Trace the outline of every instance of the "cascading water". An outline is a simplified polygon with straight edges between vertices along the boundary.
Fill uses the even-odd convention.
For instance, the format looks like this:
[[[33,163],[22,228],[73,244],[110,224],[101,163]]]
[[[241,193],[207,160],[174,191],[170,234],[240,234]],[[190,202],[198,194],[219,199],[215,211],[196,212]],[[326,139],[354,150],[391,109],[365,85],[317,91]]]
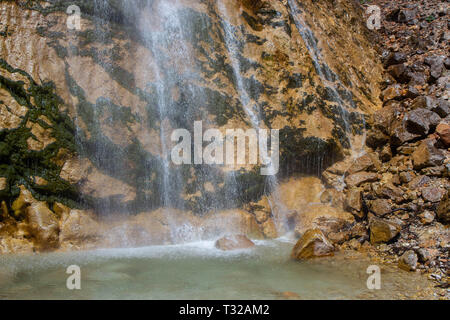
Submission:
[[[299,32],[307,48],[314,65],[316,71],[324,85],[329,89],[339,108],[341,118],[344,123],[344,129],[350,144],[350,148],[354,154],[354,156],[359,156],[363,151],[365,143],[365,138],[362,142],[358,149],[353,143],[351,138],[352,134],[349,117],[349,111],[350,107],[355,107],[344,102],[344,100],[336,87],[336,82],[342,87],[342,82],[340,81],[339,76],[328,67],[327,66],[320,49],[318,45],[318,41],[302,16],[303,13],[298,4],[298,0],[288,0],[288,5],[289,7],[298,32]],[[361,121],[365,124],[365,118],[361,114]]]
[[[177,210],[192,210],[195,214],[240,207],[241,203],[243,184],[241,177],[242,172],[238,170],[224,170],[198,165],[183,167],[174,166],[170,158],[171,143],[170,136],[173,129],[182,128],[192,131],[195,121],[203,120],[204,127],[220,127],[218,120],[209,116],[223,95],[211,96],[211,79],[207,79],[208,69],[217,68],[212,61],[206,68],[203,64],[208,55],[221,57],[224,53],[223,69],[233,93],[222,113],[233,107],[238,109],[237,114],[241,113],[245,123],[257,131],[268,127],[263,118],[262,105],[253,98],[241,59],[242,48],[245,44],[245,35],[241,27],[232,23],[233,18],[224,0],[216,0],[209,8],[216,16],[216,20],[212,20],[190,10],[183,1],[160,1],[152,0],[120,3],[115,10],[122,13],[123,17],[115,17],[109,0],[94,0],[95,40],[108,46],[112,33],[104,24],[107,19],[118,19],[134,32],[134,36],[148,52],[135,61],[135,72],[139,74],[142,81],[142,87],[134,88],[133,92],[138,92],[146,105],[138,116],[145,120],[139,124],[145,133],[154,126],[158,136],[157,142],[149,135],[143,136],[144,144],[158,146],[156,154],[146,153],[140,156],[139,164],[144,168],[134,182],[139,192],[143,189],[137,206],[143,210],[160,208],[168,223],[172,242],[182,242],[200,239],[202,231],[177,215]],[[337,75],[326,66],[313,34],[301,17],[297,3],[292,0],[288,2],[298,30],[304,41],[311,57],[317,74],[338,105],[347,139],[351,134],[348,108],[335,84],[340,82]],[[274,220],[280,235],[287,231],[287,210],[280,198],[277,175],[269,175],[263,178],[263,192],[256,195],[270,194],[269,203],[272,209]],[[90,148],[97,163],[106,164],[109,172],[123,168],[122,163],[109,163],[109,149],[103,145],[104,138]],[[109,59],[103,57],[107,50],[99,52],[97,58],[104,69],[113,68]],[[92,117],[100,117],[101,109],[97,110],[97,105],[112,104],[111,100],[99,99]],[[115,203],[107,202],[97,209],[107,214],[113,209]],[[223,185],[222,192],[207,191],[204,186],[208,184]],[[189,196],[198,195],[193,206],[191,199],[185,200],[186,189],[194,189]],[[228,221],[218,221],[222,228],[228,225]]]

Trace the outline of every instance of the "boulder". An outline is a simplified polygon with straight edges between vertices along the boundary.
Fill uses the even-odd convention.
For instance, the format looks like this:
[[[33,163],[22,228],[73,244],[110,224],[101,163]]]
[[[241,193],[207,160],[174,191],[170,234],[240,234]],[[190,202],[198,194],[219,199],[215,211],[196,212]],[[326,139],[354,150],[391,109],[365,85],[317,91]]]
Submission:
[[[441,99],[433,106],[432,106],[431,110],[436,113],[442,118],[446,118],[449,114],[450,116],[450,103],[446,100]]]
[[[399,268],[400,268],[406,271],[415,271],[417,267],[418,259],[418,258],[415,252],[411,250],[407,250],[400,258],[398,264]]]
[[[440,123],[441,119],[437,114],[432,111],[423,108],[419,108],[414,110],[407,113],[405,117],[406,126],[407,130],[411,133],[416,134],[423,136],[427,135],[430,131],[434,130],[439,123]]]
[[[292,250],[291,257],[298,260],[309,259],[317,257],[329,256],[334,254],[334,247],[331,243],[319,229],[310,229],[300,238]]]
[[[42,249],[51,249],[59,247],[59,222],[57,217],[55,213],[50,210],[45,202],[36,202],[29,206],[26,210],[26,214],[30,232],[35,240],[37,246],[38,246]]]
[[[345,182],[349,188],[356,187],[364,183],[369,182],[373,182],[378,180],[378,176],[376,173],[363,171],[348,176],[345,178]]]
[[[345,203],[346,209],[353,210],[357,211],[357,212],[361,211],[362,207],[362,194],[361,190],[355,189],[350,189],[347,194],[346,200]]]
[[[441,142],[447,147],[449,147],[450,145],[450,123],[446,121],[441,121],[436,128],[436,132],[439,137]]]
[[[435,81],[435,80],[439,79],[444,69],[444,61],[446,57],[444,56],[433,55],[426,58],[425,57],[424,63],[428,65],[430,68],[430,73],[431,79]]]
[[[442,223],[449,224],[450,222],[450,200],[449,191],[448,189],[446,193],[443,197],[437,209],[437,214],[439,221],[444,222]]]
[[[436,100],[433,98],[429,96],[419,96],[412,101],[411,105],[411,109],[418,109],[422,108],[423,109],[432,110],[436,105]]]
[[[387,68],[392,65],[397,64],[403,63],[407,61],[406,55],[404,53],[398,52],[392,52],[388,54],[384,60],[384,66]]]
[[[422,136],[420,134],[412,133],[408,130],[406,121],[398,119],[392,126],[391,134],[391,138],[390,140],[392,145],[395,146],[400,146],[407,142],[414,140]]]
[[[350,175],[358,172],[365,171],[370,171],[376,168],[375,167],[374,157],[368,154],[366,154],[354,160],[350,167],[349,166],[348,173]]]
[[[397,236],[401,229],[401,226],[397,223],[389,220],[378,218],[372,217],[369,222],[370,236],[370,242],[373,244],[385,243],[388,242]]]
[[[302,236],[308,229],[319,229],[327,235],[332,232],[338,232],[349,228],[354,224],[355,220],[352,214],[339,209],[324,205],[310,205],[301,212],[297,214],[295,232],[296,236]]]
[[[413,163],[415,170],[419,170],[426,167],[434,166],[438,166],[442,164],[445,159],[445,156],[441,150],[437,149],[434,145],[435,141],[431,139],[423,140],[412,156]]]
[[[373,200],[370,205],[371,211],[372,212],[376,215],[379,216],[383,216],[387,214],[392,211],[392,206],[389,200],[385,199],[375,199],[377,200]]]
[[[261,224],[261,226],[262,232],[265,238],[270,239],[274,239],[278,237],[278,232],[275,224],[273,220],[274,219],[268,219],[268,220]]]
[[[405,65],[406,64],[400,63],[402,64],[391,65],[387,70],[391,76],[395,78],[398,82],[403,83],[408,83],[411,79],[411,78]]]
[[[429,186],[421,188],[422,198],[426,201],[432,202],[435,203],[440,202],[443,197],[445,194],[446,190],[440,187],[438,187],[431,185],[433,186]]]
[[[245,249],[253,247],[255,244],[248,238],[244,235],[233,235],[231,236],[226,236],[216,241],[215,246],[216,248],[221,250],[226,251],[241,249]]]
[[[86,211],[73,209],[63,213],[60,224],[60,242],[66,242],[68,241],[72,243],[81,244],[88,242],[95,241],[99,236],[99,231],[100,227],[98,223],[95,219],[93,213]]]

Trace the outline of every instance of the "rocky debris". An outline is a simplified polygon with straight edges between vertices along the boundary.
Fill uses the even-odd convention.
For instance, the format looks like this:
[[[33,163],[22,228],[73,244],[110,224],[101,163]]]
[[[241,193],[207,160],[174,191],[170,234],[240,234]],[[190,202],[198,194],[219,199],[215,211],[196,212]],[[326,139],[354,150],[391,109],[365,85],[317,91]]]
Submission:
[[[321,231],[318,229],[308,229],[298,241],[294,247],[290,256],[294,259],[299,260],[309,259],[317,257],[329,256],[334,254],[334,247]]]
[[[379,216],[384,216],[392,211],[392,205],[390,201],[386,199],[375,199],[377,200],[373,200],[370,205],[371,211],[372,212],[376,215]]]
[[[418,258],[415,252],[411,250],[408,250],[400,257],[398,265],[399,267],[400,268],[406,271],[415,271],[417,267],[418,259]]]
[[[357,187],[363,183],[369,182],[373,182],[377,180],[378,180],[378,176],[376,173],[368,172],[362,171],[364,172],[359,172],[348,176],[345,178],[345,182],[349,188],[353,187]]]
[[[432,203],[436,203],[440,202],[446,191],[445,189],[439,187],[433,186],[427,186],[429,187],[425,187],[421,188],[421,190],[422,198],[426,201],[428,201]]]
[[[221,250],[226,251],[241,249],[245,249],[253,247],[255,244],[248,238],[244,235],[233,235],[231,236],[226,236],[216,241],[215,246],[216,248]]]
[[[349,213],[339,209],[324,205],[311,205],[300,213],[297,213],[296,224],[294,231],[297,237],[302,237],[307,230],[319,228],[327,237],[330,233],[337,233],[343,231],[349,231],[355,222],[354,217]]]
[[[450,147],[450,123],[447,121],[441,121],[436,128],[436,132],[442,142],[446,147]]]
[[[369,224],[370,234],[370,241],[372,244],[385,243],[390,241],[398,235],[402,227],[398,223],[389,220],[372,217]]]
[[[449,190],[447,190],[446,194],[443,196],[441,201],[438,207],[437,212],[438,219],[443,223],[448,224],[450,223],[450,201]]]
[[[435,147],[435,140],[431,139],[423,140],[416,150],[412,155],[412,160],[414,165],[414,169],[421,169],[426,167],[437,166],[441,165],[446,158],[443,152],[439,149]]]
[[[429,132],[434,130],[439,123],[440,123],[441,119],[438,114],[437,114],[432,111],[423,108],[419,108],[412,111],[406,114],[405,119],[406,123],[406,127],[409,132],[413,134],[417,134],[421,136],[426,136]]]

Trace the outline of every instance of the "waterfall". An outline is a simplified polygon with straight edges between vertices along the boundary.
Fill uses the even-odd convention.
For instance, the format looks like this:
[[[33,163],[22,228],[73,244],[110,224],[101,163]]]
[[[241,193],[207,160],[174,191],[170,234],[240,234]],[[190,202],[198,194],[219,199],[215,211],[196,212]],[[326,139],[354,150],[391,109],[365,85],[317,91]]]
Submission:
[[[337,102],[341,117],[345,124],[344,129],[353,152],[354,156],[360,155],[363,151],[365,143],[364,138],[359,149],[353,144],[351,137],[352,133],[349,117],[349,106],[344,101],[343,97],[336,88],[336,82],[342,84],[338,75],[326,66],[325,60],[318,45],[317,39],[314,35],[313,31],[309,28],[302,15],[303,14],[298,4],[298,0],[288,0],[287,2],[297,29],[301,36],[312,60],[316,71],[322,82],[331,92],[336,102]],[[365,127],[365,122],[364,115],[360,117]]]
[[[226,48],[231,63],[236,84],[236,88],[242,105],[252,127],[257,130],[262,129],[261,123],[262,123],[260,106],[249,97],[248,90],[244,84],[243,77],[243,72],[241,68],[240,62],[238,57],[240,41],[238,37],[238,28],[234,26],[229,22],[230,16],[225,4],[225,0],[217,0],[216,4],[217,4],[218,11],[223,18],[221,21],[221,25],[223,29]],[[287,222],[286,211],[280,200],[278,189],[278,180],[276,175],[268,175],[266,179],[266,192],[271,194],[272,201],[269,201],[277,228],[280,233],[284,232]],[[263,147],[260,143],[259,148],[260,152]]]

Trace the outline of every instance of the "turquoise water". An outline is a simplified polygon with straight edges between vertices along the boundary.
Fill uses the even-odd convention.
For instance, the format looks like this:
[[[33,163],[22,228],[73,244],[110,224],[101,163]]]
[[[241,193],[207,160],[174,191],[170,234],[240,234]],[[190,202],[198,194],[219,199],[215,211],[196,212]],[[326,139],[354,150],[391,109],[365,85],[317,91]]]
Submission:
[[[366,270],[371,263],[362,259],[355,260],[336,257],[305,262],[292,261],[289,256],[293,243],[285,241],[257,241],[257,246],[251,249],[231,252],[223,252],[214,248],[214,243],[210,241],[170,246],[159,246],[129,249],[108,249],[85,252],[44,254],[28,256],[0,256],[0,299],[284,299],[284,292],[292,292],[302,299],[390,299],[414,297],[418,289],[425,287],[428,283],[422,276],[386,267],[381,268],[382,286],[380,290],[368,290],[366,283],[368,276]],[[65,282],[69,276],[65,271],[69,265],[79,265],[81,272],[81,290],[68,290]]]

